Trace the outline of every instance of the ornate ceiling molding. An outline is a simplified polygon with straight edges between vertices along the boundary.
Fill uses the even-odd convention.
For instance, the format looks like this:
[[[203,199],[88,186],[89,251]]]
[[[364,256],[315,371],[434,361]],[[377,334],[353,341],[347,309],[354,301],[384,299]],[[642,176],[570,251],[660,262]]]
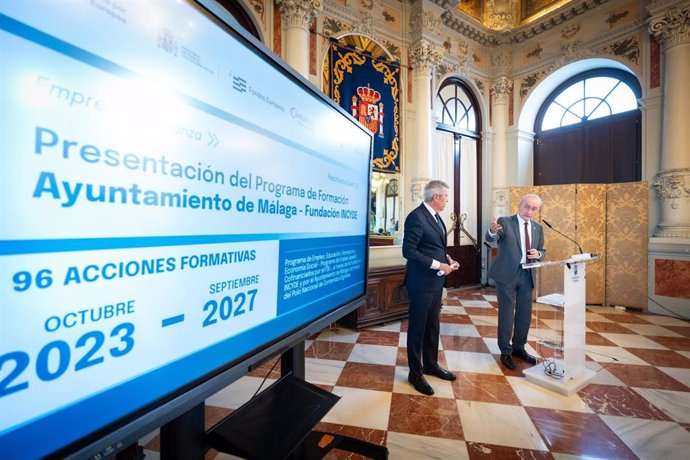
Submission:
[[[543,16],[529,24],[514,26],[515,21],[514,10],[514,0],[491,0],[487,3],[491,9],[488,16],[488,25],[500,30],[494,30],[459,12],[456,7],[458,2],[446,0],[430,0],[445,10],[441,15],[442,24],[447,27],[485,46],[498,46],[502,44],[511,44],[523,42],[592,10],[608,2],[610,0],[584,0],[580,2],[574,2]],[[490,7],[498,3],[502,6],[499,11]],[[513,9],[503,8],[504,4],[513,5]]]

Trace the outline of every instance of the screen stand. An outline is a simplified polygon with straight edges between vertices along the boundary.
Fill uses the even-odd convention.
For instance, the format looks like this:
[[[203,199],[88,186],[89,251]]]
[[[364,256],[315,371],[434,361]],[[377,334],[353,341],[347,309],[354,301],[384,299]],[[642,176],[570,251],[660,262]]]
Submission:
[[[281,376],[285,376],[291,373],[295,377],[302,379],[305,379],[305,341],[301,341],[293,347],[282,353],[281,358]]]
[[[335,434],[330,434],[311,430],[337,402],[341,398],[292,375],[286,375],[233,412],[227,417],[209,430],[207,437],[208,446],[220,452],[255,460],[277,460],[281,459],[300,460],[321,459],[334,448],[361,454],[373,459],[384,460],[388,458],[387,447]]]
[[[162,426],[160,430],[160,451],[162,460],[203,460],[205,455],[205,432],[204,419],[205,415],[204,408],[205,404],[201,403],[170,422]]]

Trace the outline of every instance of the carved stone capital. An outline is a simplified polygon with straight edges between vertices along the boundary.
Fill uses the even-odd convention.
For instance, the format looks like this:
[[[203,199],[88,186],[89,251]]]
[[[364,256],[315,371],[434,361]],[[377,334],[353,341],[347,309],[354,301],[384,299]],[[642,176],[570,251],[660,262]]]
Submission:
[[[409,52],[409,58],[413,68],[424,73],[429,73],[435,69],[441,62],[443,58],[443,53],[436,47],[423,38],[410,47]]]
[[[681,8],[674,7],[670,8],[660,15],[650,18],[649,33],[655,37],[662,45],[664,51],[670,47],[682,43],[690,43],[690,6],[686,6]]]
[[[690,168],[680,168],[660,172],[656,175],[653,184],[656,190],[657,196],[660,200],[670,200],[674,202],[678,199],[690,199]],[[671,206],[674,210],[678,207],[677,203],[672,203]]]
[[[508,97],[513,86],[513,81],[506,77],[500,77],[493,81],[490,87],[490,93],[494,98],[495,102],[502,103],[507,102]]]
[[[277,4],[278,4],[281,16],[285,21],[287,27],[299,27],[306,30],[311,22],[323,9],[323,5],[321,0],[276,0]]]
[[[677,238],[690,238],[690,168],[679,168],[659,172],[655,177],[653,184],[658,198],[660,202],[660,221],[654,236]]]

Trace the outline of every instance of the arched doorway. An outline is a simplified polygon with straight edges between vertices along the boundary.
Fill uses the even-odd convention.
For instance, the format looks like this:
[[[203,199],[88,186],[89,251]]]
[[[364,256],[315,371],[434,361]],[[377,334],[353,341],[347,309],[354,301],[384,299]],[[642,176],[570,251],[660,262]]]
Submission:
[[[546,185],[580,183],[609,183],[639,181],[641,177],[641,116],[637,101],[641,94],[640,85],[632,74],[619,69],[599,68],[589,70],[569,78],[554,90],[546,99],[539,110],[535,119],[534,166],[534,185]]]
[[[459,261],[462,268],[448,277],[447,287],[456,287],[479,284],[481,273],[481,145],[481,118],[478,101],[470,87],[462,80],[456,77],[452,77],[445,80],[440,86],[435,99],[434,113],[437,124],[434,139],[433,171],[435,177],[446,181],[452,188],[453,193],[449,205],[442,215],[447,223],[456,223],[448,239],[448,252],[454,259]]]

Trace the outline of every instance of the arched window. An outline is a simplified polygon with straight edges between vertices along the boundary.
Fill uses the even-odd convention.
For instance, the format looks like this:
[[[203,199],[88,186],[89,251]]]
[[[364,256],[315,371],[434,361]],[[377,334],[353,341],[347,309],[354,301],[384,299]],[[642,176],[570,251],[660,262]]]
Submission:
[[[451,186],[452,193],[442,217],[449,227],[455,223],[453,232],[448,237],[448,252],[454,259],[459,261],[463,269],[451,274],[446,281],[448,287],[456,287],[480,283],[481,270],[481,247],[478,242],[481,238],[481,144],[480,140],[481,120],[478,102],[471,88],[461,79],[453,77],[445,80],[440,86],[434,102],[434,117],[436,123],[432,156],[432,173],[433,177],[443,180]]]
[[[634,75],[621,69],[603,68],[590,70],[568,79],[551,93],[538,112],[535,123],[534,168],[534,185],[545,185],[581,183],[609,183],[639,181],[641,177],[641,116],[637,101],[641,95],[641,87]]]
[[[559,87],[548,99],[538,117],[540,124],[538,131],[544,131],[584,122],[638,109],[637,99],[640,93],[639,84],[629,73],[612,69],[601,69],[576,76]]]
[[[468,132],[476,132],[477,128],[476,109],[474,100],[464,83],[458,80],[450,79],[445,82],[438,92],[436,110],[437,119],[440,125],[457,130]]]

